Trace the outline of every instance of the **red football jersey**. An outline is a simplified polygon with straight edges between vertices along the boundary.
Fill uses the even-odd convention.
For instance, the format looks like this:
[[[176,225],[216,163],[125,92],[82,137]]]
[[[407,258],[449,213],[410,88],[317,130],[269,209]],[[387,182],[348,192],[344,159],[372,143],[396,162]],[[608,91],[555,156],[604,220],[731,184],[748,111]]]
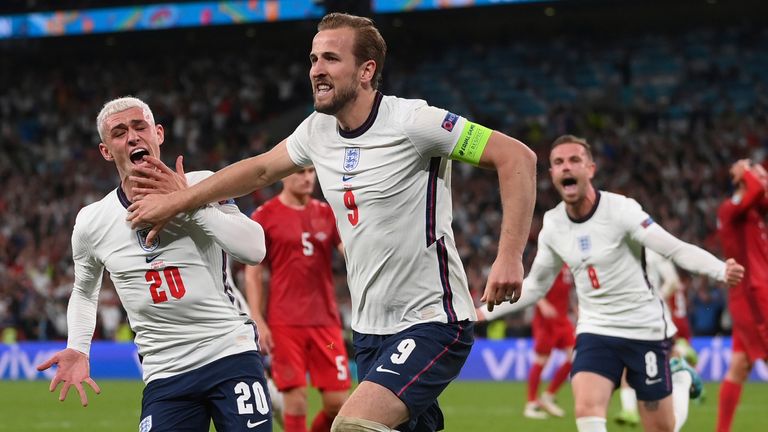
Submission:
[[[744,177],[746,191],[739,199],[729,198],[722,203],[718,212],[719,235],[725,257],[734,258],[745,267],[745,277],[739,285],[729,288],[729,306],[734,324],[734,330],[747,330],[758,335],[764,352],[768,352],[768,329],[765,322],[768,317],[768,230],[763,219],[767,206],[765,191],[759,181],[749,172],[745,172]]]
[[[303,209],[297,209],[286,206],[276,196],[254,211],[251,217],[263,226],[265,233],[267,251],[263,264],[270,269],[271,277],[269,284],[266,321],[270,325],[317,326],[341,326],[336,300],[331,264],[333,250],[340,242],[334,215],[329,205],[312,198]]]

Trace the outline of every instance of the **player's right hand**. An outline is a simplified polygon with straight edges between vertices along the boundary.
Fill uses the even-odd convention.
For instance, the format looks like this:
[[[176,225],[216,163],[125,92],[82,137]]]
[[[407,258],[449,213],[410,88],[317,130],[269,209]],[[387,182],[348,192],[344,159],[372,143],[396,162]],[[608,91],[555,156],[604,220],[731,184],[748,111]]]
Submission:
[[[725,278],[725,282],[730,286],[734,286],[740,283],[743,279],[745,270],[743,266],[736,262],[736,259],[730,258],[726,260]]]
[[[159,159],[151,156],[144,156],[143,160],[145,164],[134,166],[132,173],[129,177],[129,181],[133,182],[137,185],[131,188],[135,196],[143,196],[155,193],[164,194],[186,189],[188,186],[183,166],[183,156],[178,156],[176,162],[176,172],[172,170]]]
[[[506,301],[513,303],[520,299],[522,292],[522,284],[524,271],[521,259],[514,259],[499,255],[491,268],[487,281],[484,293],[480,300],[481,302],[485,302],[488,312],[493,311],[494,305],[499,305]]]
[[[94,380],[90,377],[88,357],[84,354],[71,348],[68,348],[56,353],[49,359],[37,366],[37,371],[43,371],[55,364],[59,365],[49,387],[49,391],[53,392],[62,381],[64,383],[59,396],[59,401],[64,401],[71,386],[75,386],[79,394],[82,406],[86,407],[88,404],[87,396],[82,384],[84,382],[88,384],[97,394],[101,394],[101,390]]]
[[[266,355],[270,355],[272,350],[274,347],[274,341],[269,327],[264,320],[259,320],[255,320],[258,333],[259,337],[258,341],[260,348],[261,352]]]

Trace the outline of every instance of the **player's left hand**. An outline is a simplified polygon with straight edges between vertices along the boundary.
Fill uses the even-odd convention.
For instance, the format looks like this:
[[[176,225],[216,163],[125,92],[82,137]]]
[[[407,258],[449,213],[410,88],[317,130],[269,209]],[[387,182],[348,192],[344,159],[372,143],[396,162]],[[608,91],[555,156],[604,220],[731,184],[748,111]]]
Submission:
[[[736,262],[736,259],[730,258],[726,261],[725,278],[725,282],[730,286],[736,285],[742,281],[745,271],[743,266]]]
[[[75,386],[79,394],[82,406],[86,407],[88,404],[87,396],[82,384],[84,382],[88,384],[97,394],[101,393],[100,387],[96,383],[90,376],[88,358],[85,354],[70,348],[68,348],[58,352],[46,361],[37,366],[37,371],[43,371],[49,368],[54,364],[58,365],[55,375],[50,384],[49,391],[53,392],[60,383],[64,383],[59,396],[59,401],[64,401],[71,386]]]
[[[176,172],[173,171],[159,159],[152,156],[144,156],[143,160],[146,164],[135,166],[132,173],[129,177],[129,181],[134,182],[135,186],[132,188],[132,192],[143,199],[146,195],[153,194],[166,194],[188,188],[183,166],[183,156],[178,156],[176,162]]]
[[[483,296],[481,297],[481,301],[486,303],[488,311],[492,311],[495,305],[501,304],[505,301],[512,303],[516,302],[520,297],[522,293],[522,284],[524,272],[522,260],[518,259],[507,260],[497,257],[490,271]]]
[[[177,208],[181,208],[181,206],[176,204],[174,200],[176,193],[168,194],[151,194],[143,196],[141,200],[133,202],[128,208],[128,215],[126,220],[131,223],[131,227],[134,229],[148,225],[152,227],[146,238],[146,245],[151,245],[159,233],[164,227],[178,212]]]

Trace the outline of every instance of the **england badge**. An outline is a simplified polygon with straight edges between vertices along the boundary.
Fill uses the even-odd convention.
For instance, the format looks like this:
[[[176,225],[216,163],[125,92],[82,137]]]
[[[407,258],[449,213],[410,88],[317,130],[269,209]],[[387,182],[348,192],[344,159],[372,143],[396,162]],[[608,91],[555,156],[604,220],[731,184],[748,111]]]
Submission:
[[[360,148],[356,147],[345,148],[345,153],[344,157],[343,166],[344,170],[348,172],[354,170],[358,166],[360,157]]]

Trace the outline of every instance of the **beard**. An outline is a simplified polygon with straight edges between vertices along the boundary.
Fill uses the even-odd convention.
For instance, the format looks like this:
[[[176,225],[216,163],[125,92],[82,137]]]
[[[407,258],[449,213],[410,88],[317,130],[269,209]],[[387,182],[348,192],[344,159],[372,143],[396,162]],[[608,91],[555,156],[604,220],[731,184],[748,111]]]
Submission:
[[[357,97],[356,89],[354,85],[343,87],[335,87],[333,96],[329,102],[321,104],[315,98],[314,107],[317,112],[330,115],[335,115],[350,102],[354,101]]]

